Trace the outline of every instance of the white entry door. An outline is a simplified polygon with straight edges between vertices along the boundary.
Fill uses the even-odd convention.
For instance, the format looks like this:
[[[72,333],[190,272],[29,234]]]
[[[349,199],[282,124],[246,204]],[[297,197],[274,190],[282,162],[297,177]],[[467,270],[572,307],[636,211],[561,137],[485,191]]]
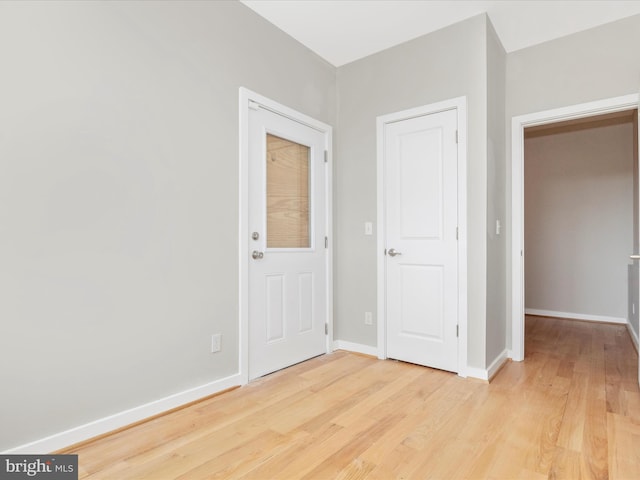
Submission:
[[[325,242],[327,220],[326,193],[325,133],[254,104],[249,111],[248,146],[248,215],[249,235],[247,252],[249,269],[248,289],[249,379],[256,378],[326,352],[325,324],[327,317],[327,252]]]
[[[457,117],[456,109],[384,124],[385,244],[387,357],[458,373],[458,264],[457,231],[458,224]]]

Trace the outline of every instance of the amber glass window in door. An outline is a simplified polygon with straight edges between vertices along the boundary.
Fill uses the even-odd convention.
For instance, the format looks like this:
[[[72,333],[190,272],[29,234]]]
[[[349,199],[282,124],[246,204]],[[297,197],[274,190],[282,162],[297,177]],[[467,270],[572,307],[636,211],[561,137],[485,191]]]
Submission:
[[[266,160],[267,186],[266,192],[267,248],[310,248],[309,193],[309,178],[310,148],[305,146],[267,133],[267,156]]]

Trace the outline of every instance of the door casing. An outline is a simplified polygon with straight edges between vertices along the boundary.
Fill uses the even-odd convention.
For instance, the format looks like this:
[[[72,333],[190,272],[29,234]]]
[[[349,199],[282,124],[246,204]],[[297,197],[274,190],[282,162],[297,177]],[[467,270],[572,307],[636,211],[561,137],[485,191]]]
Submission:
[[[377,310],[377,344],[378,358],[383,359],[387,358],[386,345],[386,265],[384,252],[385,248],[385,222],[384,129],[386,124],[455,109],[457,113],[458,129],[458,142],[457,146],[458,166],[457,192],[458,196],[458,319],[459,331],[458,356],[458,376],[467,377],[467,184],[466,180],[467,162],[467,122],[466,97],[462,96],[448,100],[377,117],[377,284],[377,295],[378,299]]]
[[[511,302],[511,346],[510,355],[513,361],[524,361],[524,253],[525,249],[524,240],[524,128],[575,119],[584,118],[638,108],[639,94],[632,94],[624,96],[617,97],[518,116],[512,117],[511,210]]]
[[[249,287],[249,244],[250,240],[249,217],[249,112],[251,108],[263,108],[324,133],[327,165],[325,188],[326,234],[328,241],[325,267],[326,271],[326,320],[327,327],[326,344],[326,353],[331,352],[333,343],[333,266],[332,229],[332,127],[250,90],[240,86],[239,93],[239,250],[239,368],[241,385],[249,382]]]

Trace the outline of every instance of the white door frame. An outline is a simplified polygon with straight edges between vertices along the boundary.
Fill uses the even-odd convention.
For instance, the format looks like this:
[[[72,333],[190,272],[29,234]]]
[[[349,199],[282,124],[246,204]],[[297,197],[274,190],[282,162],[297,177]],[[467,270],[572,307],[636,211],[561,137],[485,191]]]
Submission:
[[[333,295],[332,200],[332,127],[241,86],[239,92],[239,253],[239,370],[241,385],[247,384],[249,377],[249,320],[248,316],[249,294],[249,222],[248,218],[249,198],[249,168],[249,112],[251,108],[261,107],[319,131],[325,135],[325,149],[327,153],[327,171],[325,187],[326,209],[326,235],[329,239],[326,258],[326,317],[325,322],[328,326],[328,333],[326,337],[326,353],[331,352],[333,343]]]
[[[467,123],[466,96],[448,100],[377,117],[377,284],[377,316],[378,320],[377,331],[377,344],[378,358],[383,359],[387,358],[386,345],[386,265],[384,252],[385,248],[385,207],[384,148],[384,129],[387,124],[453,109],[457,110],[458,136],[457,154],[458,158],[458,319],[459,330],[458,351],[458,376],[467,377],[467,184],[466,180],[467,162]]]
[[[638,93],[554,109],[512,117],[512,189],[511,200],[512,204],[511,251],[512,275],[511,305],[512,327],[511,352],[512,359],[516,361],[524,360],[524,231],[524,128],[529,127],[588,117],[638,108],[639,97]]]

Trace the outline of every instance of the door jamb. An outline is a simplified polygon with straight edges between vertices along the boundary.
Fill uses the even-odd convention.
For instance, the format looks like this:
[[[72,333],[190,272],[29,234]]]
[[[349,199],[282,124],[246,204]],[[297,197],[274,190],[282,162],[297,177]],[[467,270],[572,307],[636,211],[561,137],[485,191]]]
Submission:
[[[326,271],[326,315],[325,322],[328,326],[328,332],[326,336],[326,352],[330,353],[333,349],[333,262],[332,199],[332,127],[326,124],[243,87],[239,87],[239,238],[238,242],[239,274],[239,331],[238,366],[241,384],[247,384],[249,377],[249,330],[248,313],[249,293],[248,289],[249,261],[249,235],[248,204],[249,196],[248,185],[249,171],[248,166],[249,136],[249,112],[251,108],[263,108],[324,133],[325,149],[327,156],[325,186],[325,207],[326,211],[325,228],[328,243],[325,267]]]
[[[467,187],[467,106],[466,95],[451,99],[377,117],[377,284],[377,342],[378,358],[383,359],[387,358],[386,345],[386,291],[385,280],[386,276],[385,245],[384,146],[384,131],[387,124],[453,109],[457,110],[458,140],[457,148],[458,162],[458,281],[458,323],[459,327],[458,350],[458,376],[467,377]]]
[[[593,116],[638,108],[639,97],[638,93],[622,96],[580,104],[518,116],[512,117],[512,146],[511,207],[512,211],[511,234],[511,274],[512,278],[511,301],[511,316],[512,320],[511,331],[511,357],[515,362],[524,360],[524,244],[524,128],[528,127]]]

